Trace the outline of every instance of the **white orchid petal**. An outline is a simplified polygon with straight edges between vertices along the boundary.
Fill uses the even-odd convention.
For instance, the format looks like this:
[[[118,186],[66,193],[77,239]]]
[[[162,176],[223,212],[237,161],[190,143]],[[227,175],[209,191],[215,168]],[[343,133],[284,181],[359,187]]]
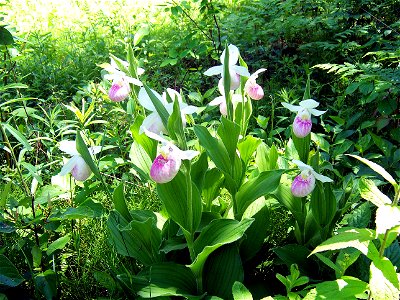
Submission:
[[[126,76],[125,78],[124,76],[124,80],[126,80],[128,82],[138,86],[143,86],[143,83],[139,80],[132,77],[130,77]]]
[[[292,160],[292,162],[298,166],[301,171],[306,170],[308,170],[312,172],[315,172],[312,167],[306,164],[299,160]]]
[[[170,142],[159,135],[154,133],[150,131],[145,128],[143,129],[145,130],[143,130],[146,135],[150,138],[158,141],[164,144],[170,144]],[[176,147],[175,145],[174,147]]]
[[[238,74],[245,77],[250,77],[250,74],[247,68],[242,66],[232,65],[229,67],[231,72],[232,71],[233,71]]]
[[[328,111],[322,111],[314,109],[309,109],[310,113],[315,116],[320,116]]]
[[[143,68],[138,67],[137,70],[137,74],[138,76],[142,75],[145,71]]]
[[[73,141],[64,140],[60,142],[60,144],[59,149],[64,152],[72,156],[77,155],[79,155],[79,153],[76,148],[76,143],[77,142]]]
[[[204,75],[209,76],[217,75],[222,74],[223,70],[223,66],[219,65],[221,66],[216,66],[209,68],[206,72],[205,70]]]
[[[100,152],[102,148],[101,146],[93,146],[88,148],[90,154],[93,155],[94,155]]]
[[[312,99],[306,99],[308,100],[304,100],[299,103],[300,106],[307,109],[311,109],[315,108],[319,106],[319,102],[316,101]]]
[[[302,108],[301,106],[297,106],[293,105],[290,104],[285,102],[281,102],[282,106],[283,106],[293,112],[297,112],[301,110]]]
[[[194,158],[195,157],[201,153],[199,151],[189,150],[183,151],[178,148],[176,148],[180,151],[178,151],[180,159],[185,160],[190,160]]]
[[[167,88],[167,92],[170,98],[171,98],[174,102],[176,97],[180,103],[182,102],[182,98],[180,94],[180,93],[173,89],[169,88]],[[166,97],[166,93],[164,92],[162,96],[162,98],[166,101],[164,102],[168,102]]]
[[[233,94],[231,100],[234,103],[242,102],[243,100],[243,96],[240,94]],[[248,98],[244,97],[244,101],[247,101],[247,99]]]
[[[183,108],[181,108],[181,112],[185,114],[185,115],[188,114],[192,114],[198,111],[198,107],[194,106],[187,106]]]
[[[315,178],[320,181],[324,183],[327,182],[332,182],[334,181],[330,178],[326,176],[322,175],[318,173],[313,170],[311,171]]]
[[[138,100],[141,105],[146,109],[150,111],[156,111],[156,110],[145,88],[141,88],[138,95]],[[167,104],[165,100],[163,99],[159,93],[153,90],[151,90],[155,96],[159,99],[164,106]]]
[[[211,106],[215,106],[219,105],[225,101],[225,97],[224,96],[221,96],[217,97],[214,99],[209,103],[207,104]]]
[[[80,155],[76,155],[69,159],[68,161],[62,168],[59,174],[61,176],[65,176],[66,174],[70,173],[73,168],[74,168],[76,164],[79,160]]]
[[[256,79],[257,79],[259,74],[266,71],[268,69],[264,68],[260,68],[262,69],[259,69],[255,72],[252,74],[251,75],[249,79],[250,79],[250,78],[255,80]]]
[[[140,134],[144,133],[146,129],[147,130],[156,134],[158,134],[162,132],[166,133],[166,130],[162,122],[161,118],[158,114],[157,112],[153,112],[144,119],[141,126],[140,125],[139,134]]]
[[[119,78],[119,76],[115,74],[113,74],[109,73],[111,74],[106,74],[102,77],[107,80],[113,81],[117,78]]]
[[[229,65],[235,65],[237,62],[239,58],[239,50],[235,45],[231,44],[228,46],[229,56]],[[220,58],[221,63],[224,64],[225,54],[225,50],[224,50]]]

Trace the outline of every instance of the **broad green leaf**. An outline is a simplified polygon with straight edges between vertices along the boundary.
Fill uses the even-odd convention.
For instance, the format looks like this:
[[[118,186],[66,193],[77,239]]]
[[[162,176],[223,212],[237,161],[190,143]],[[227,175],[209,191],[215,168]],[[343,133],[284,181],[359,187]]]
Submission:
[[[127,207],[124,195],[124,187],[123,183],[120,183],[117,188],[115,188],[113,195],[113,200],[115,209],[120,213],[123,218],[129,222],[132,220],[128,207]]]
[[[325,264],[334,270],[336,274],[339,274],[341,271],[341,269],[330,259],[322,254],[318,253],[315,253],[316,256]]]
[[[152,162],[148,154],[141,144],[140,145],[137,141],[133,141],[129,153],[129,157],[134,166],[133,168],[137,171],[144,180],[149,180],[150,178],[149,176],[152,163]]]
[[[255,163],[260,173],[261,172],[268,171],[270,170],[269,155],[270,149],[263,141],[257,148],[257,150],[255,158]]]
[[[42,256],[42,251],[37,245],[33,245],[31,251],[33,264],[34,268],[39,268],[41,266]]]
[[[328,153],[329,153],[330,147],[330,146],[329,142],[324,139],[320,134],[316,134],[312,132],[311,133],[311,140],[322,150]]]
[[[239,254],[237,244],[229,244],[221,247],[212,253],[209,257],[204,267],[203,276],[203,283],[204,289],[207,293],[226,299],[232,299],[232,286],[237,281],[243,281],[244,277],[244,272],[241,258]]]
[[[134,35],[133,45],[136,46],[138,45],[143,38],[143,37],[147,36],[150,32],[149,26],[146,24],[144,24]]]
[[[51,300],[56,298],[57,294],[57,274],[52,270],[45,270],[47,271],[37,274],[34,278],[35,286],[38,291],[43,295],[44,295],[47,300]]]
[[[303,163],[308,164],[308,159],[310,150],[310,146],[311,136],[309,133],[306,137],[303,138],[300,138],[296,137],[294,133],[292,131],[292,137],[293,143],[298,153],[300,159]]]
[[[207,152],[211,159],[219,169],[225,173],[230,173],[231,169],[231,164],[227,150],[220,140],[216,138],[212,137],[208,130],[204,126],[194,125],[194,131],[199,140],[201,146],[206,149]]]
[[[388,258],[397,269],[400,269],[400,245],[398,241],[397,241],[393,243],[388,247],[386,248],[384,252],[384,256]]]
[[[161,261],[161,256],[158,250],[161,243],[161,231],[157,227],[157,217],[153,212],[147,211],[135,211],[136,215],[132,215],[133,220],[129,222],[122,217],[117,211],[111,211],[108,220],[107,225],[110,235],[110,241],[115,247],[118,253],[135,258],[144,265],[150,265]]]
[[[231,163],[233,162],[236,155],[237,146],[240,132],[240,126],[233,122],[223,117],[222,116],[220,125],[218,128],[217,132],[221,139],[228,153]]]
[[[184,150],[185,150],[186,146],[186,142],[184,133],[182,120],[182,116],[178,99],[174,98],[176,99],[172,99],[173,103],[173,110],[171,115],[169,116],[168,121],[168,132],[170,137],[174,140],[178,141],[178,147]],[[167,92],[167,97],[170,97],[168,93]]]
[[[170,217],[184,229],[188,232],[192,234],[195,232],[200,223],[202,211],[202,204],[200,194],[196,186],[193,182],[190,182],[192,188],[188,189],[188,188],[185,176],[182,172],[178,172],[174,179],[167,183],[161,184],[157,184],[157,191],[160,198],[163,202]],[[188,201],[189,197],[188,193],[191,191],[192,202],[190,207]],[[191,215],[187,212],[192,211]]]
[[[236,195],[236,199],[238,211],[238,216],[241,217],[244,212],[249,205],[255,200],[260,197],[267,195],[275,191],[279,185],[281,176],[287,170],[275,170],[271,171],[267,171],[263,172],[253,179],[251,179],[242,185]]]
[[[66,192],[60,188],[60,187],[52,185],[46,185],[42,187],[37,192],[35,196],[35,204],[39,204],[42,205],[46,204],[50,201],[62,194]]]
[[[360,251],[354,248],[341,249],[336,259],[335,265],[338,267],[338,270],[335,270],[336,276],[338,278],[344,276],[345,272],[349,266],[350,267],[357,260],[360,255]]]
[[[252,300],[253,298],[251,294],[247,288],[240,282],[237,281],[233,284],[232,289],[233,299],[236,300]]]
[[[303,212],[302,203],[302,201],[298,198],[293,196],[292,191],[291,193],[291,188],[289,185],[281,183],[278,187],[274,192],[273,194],[279,202],[279,203],[285,207],[292,213],[294,217],[297,221],[301,221],[304,220],[305,216]]]
[[[12,35],[4,26],[0,26],[0,45],[12,45],[14,42],[13,36]]]
[[[368,288],[368,284],[356,278],[348,276],[343,276],[343,277],[334,281],[326,281],[318,284],[302,299],[305,300],[334,299],[347,300],[355,300],[357,299],[356,295],[364,293]]]
[[[371,136],[374,142],[381,150],[384,154],[386,156],[391,156],[392,154],[392,150],[394,146],[394,145],[387,140],[369,131],[369,133]],[[381,119],[377,121],[379,122],[379,121],[383,122],[383,124],[382,128],[389,123],[387,119]],[[382,174],[381,175],[384,177]],[[390,182],[388,179],[387,180]]]
[[[359,181],[359,187],[360,193],[362,198],[369,201],[378,207],[380,207],[386,204],[391,204],[392,202],[387,196],[380,191],[373,181],[365,178],[361,178]]]
[[[165,128],[168,128],[168,124],[169,114],[165,107],[164,106],[158,98],[154,94],[150,88],[145,84],[143,85],[155,108],[160,117]]]
[[[205,175],[208,171],[208,158],[206,152],[203,152],[193,164],[192,162],[191,169],[191,178],[192,180],[196,185],[199,191],[202,191],[205,178]]]
[[[64,211],[60,211],[50,216],[48,220],[66,220],[77,219],[94,218],[98,218],[103,215],[104,209],[101,203],[95,202],[89,198],[77,207],[69,207]]]
[[[383,205],[379,207],[378,208],[376,212],[376,231],[377,235],[381,234],[385,234],[386,231],[391,229],[396,226],[400,225],[400,206]]]
[[[17,269],[7,257],[1,254],[0,257],[0,285],[3,285],[9,287],[15,287],[22,283],[25,279],[22,277]]]
[[[312,214],[317,223],[322,227],[329,225],[333,219],[336,213],[337,209],[336,199],[332,191],[330,183],[325,183],[317,182],[314,190],[311,195],[310,206]]]
[[[390,260],[385,257],[377,259],[372,262],[370,266],[370,280],[369,284],[371,295],[374,300],[386,300],[391,299],[395,300],[399,299],[400,293],[399,279],[396,273],[396,270],[390,261]]]
[[[354,228],[355,229],[350,229],[341,231],[336,235],[330,238],[322,243],[314,249],[310,255],[320,252],[329,250],[333,250],[344,249],[350,247],[356,248],[369,258],[372,260],[380,256],[375,246],[372,242],[375,238],[375,230]]]
[[[252,158],[254,153],[255,152],[262,141],[258,138],[248,135],[247,137],[238,144],[238,148],[240,155],[241,159],[244,161],[245,165],[246,167]]]
[[[310,250],[306,247],[302,245],[296,244],[287,244],[280,247],[273,248],[273,250],[280,259],[288,266],[295,264],[298,266],[299,270],[303,273],[309,273],[313,271],[313,269],[318,266],[311,260],[307,257],[310,255]]]
[[[201,297],[195,297],[197,294],[197,285],[196,280],[191,270],[185,266],[169,262],[167,263],[162,263],[154,264],[142,271],[136,276],[126,277],[122,274],[117,277],[124,282],[127,287],[135,291],[137,295],[146,298],[152,298],[166,296],[175,296],[190,297],[190,299],[196,299]]]
[[[51,243],[48,247],[46,251],[47,256],[51,256],[55,251],[63,249],[70,240],[71,238],[70,234],[68,234],[64,236],[59,238]]]
[[[77,130],[76,137],[76,146],[77,150],[82,157],[88,165],[92,171],[99,180],[101,180],[101,175],[96,165],[93,160],[91,155],[89,152],[88,148],[83,139],[80,132],[78,131]]]
[[[141,124],[143,123],[144,117],[140,115],[137,115],[134,122],[130,128],[130,131],[134,140],[135,141],[142,146],[142,147],[146,152],[151,160],[154,160],[156,156],[157,152],[157,142],[154,140],[150,138],[145,134],[144,133],[140,134],[139,132]]]
[[[244,261],[247,261],[255,256],[260,250],[267,236],[270,231],[269,215],[269,209],[265,200],[264,197],[260,197],[260,198],[256,200],[250,205],[248,207],[244,213],[242,218],[253,218],[254,221],[245,233],[248,238],[243,240],[240,245],[240,254]]]
[[[93,276],[100,285],[105,288],[111,293],[115,292],[117,288],[117,285],[115,281],[111,275],[106,272],[100,271],[94,271],[93,274]]]
[[[215,168],[214,168],[207,170],[207,171],[204,176],[204,183],[202,191],[203,201],[205,202],[206,206],[206,207],[209,211],[211,208],[212,201],[219,195],[219,191],[223,182],[223,178],[224,178],[222,173],[219,169]]]
[[[372,169],[383,177],[396,188],[397,190],[398,186],[396,182],[393,178],[384,168],[377,164],[367,159],[360,157],[356,155],[352,155],[348,154],[350,156],[355,158],[359,160],[370,167]]]
[[[204,265],[209,255],[221,246],[234,242],[241,238],[252,223],[254,219],[245,219],[240,222],[230,219],[217,219],[212,221],[209,225],[204,228],[194,243],[194,251],[196,255],[196,260],[189,266],[197,276],[201,276]]]
[[[363,228],[367,227],[371,219],[371,210],[370,206],[373,205],[369,202],[364,202],[349,214],[345,216],[345,220],[346,220],[349,227]]]
[[[0,126],[3,126],[5,130],[6,130],[19,142],[23,145],[23,147],[30,151],[33,149],[23,134],[15,129],[10,125],[6,123],[0,123]]]

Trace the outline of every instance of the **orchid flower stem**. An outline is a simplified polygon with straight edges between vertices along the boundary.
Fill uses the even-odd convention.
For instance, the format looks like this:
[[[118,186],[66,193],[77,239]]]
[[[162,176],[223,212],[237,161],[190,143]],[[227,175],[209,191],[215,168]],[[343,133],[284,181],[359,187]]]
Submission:
[[[398,185],[396,188],[395,195],[392,205],[393,206],[397,206],[400,198],[400,188]]]

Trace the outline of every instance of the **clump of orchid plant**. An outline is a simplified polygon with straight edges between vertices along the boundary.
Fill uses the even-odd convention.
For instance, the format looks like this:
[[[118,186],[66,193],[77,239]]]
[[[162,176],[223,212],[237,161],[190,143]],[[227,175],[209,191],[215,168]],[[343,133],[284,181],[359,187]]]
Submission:
[[[308,99],[300,102],[299,106],[293,105],[283,102],[281,104],[286,108],[293,112],[297,113],[293,123],[293,132],[295,136],[299,138],[303,138],[307,136],[311,131],[312,125],[311,115],[320,116],[327,111],[321,111],[314,108],[320,106],[318,102],[312,99]]]
[[[72,156],[62,168],[59,174],[60,176],[64,176],[69,173],[78,181],[85,181],[92,173],[92,172],[89,166],[82,157],[77,150],[76,141],[65,140],[60,142],[60,146],[59,149],[64,152]],[[101,146],[94,146],[88,148],[90,154],[95,155],[101,151]]]
[[[333,180],[329,178],[314,171],[312,167],[298,160],[291,161],[298,166],[301,172],[293,181],[291,186],[291,190],[292,194],[296,197],[305,197],[313,191],[315,187],[315,180],[318,180],[324,183],[327,182],[333,182]]]

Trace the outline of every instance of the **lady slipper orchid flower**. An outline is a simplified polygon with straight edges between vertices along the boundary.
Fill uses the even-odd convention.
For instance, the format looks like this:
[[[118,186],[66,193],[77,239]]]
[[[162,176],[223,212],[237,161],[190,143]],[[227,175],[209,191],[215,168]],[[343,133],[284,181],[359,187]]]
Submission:
[[[211,106],[215,106],[219,105],[221,115],[226,116],[227,116],[227,108],[224,90],[223,83],[222,79],[219,80],[218,88],[221,95],[217,97],[208,104]],[[242,96],[239,94],[233,94],[232,97],[232,102],[235,103],[242,101]]]
[[[125,73],[120,70],[112,57],[111,60],[111,64],[106,66],[104,69],[110,73],[103,77],[108,80],[112,80],[112,85],[109,91],[108,95],[110,99],[115,102],[120,102],[124,100],[128,97],[131,90],[129,84],[131,83],[138,86],[143,86],[142,82],[139,80],[126,75]],[[137,69],[137,74],[140,75],[144,73],[144,71],[141,67]],[[122,61],[123,64],[127,67],[129,66],[128,62]]]
[[[237,47],[232,44],[228,46],[229,56],[229,64],[230,86],[230,90],[236,90],[240,85],[240,75],[242,76],[249,77],[250,75],[246,67],[241,66],[237,66],[236,64],[239,58],[239,51]],[[207,70],[204,74],[207,76],[217,75],[219,74],[223,77],[224,69],[225,49],[220,57],[221,65],[212,67]]]
[[[145,89],[141,88],[138,95],[138,100],[141,105],[146,109],[151,112],[144,120],[140,128],[140,133],[144,133],[145,129],[152,132],[156,134],[162,133],[166,134],[167,131],[162,122],[161,118],[158,113]],[[158,93],[156,91],[152,90],[153,93],[163,105],[166,109],[169,114],[172,114],[173,110],[173,103],[168,103],[167,98],[167,92],[171,99],[177,99],[180,107],[183,126],[187,125],[186,124],[186,114],[192,114],[197,111],[197,107],[188,105],[182,101],[181,95],[177,91],[168,88],[166,93],[165,91],[162,96]]]
[[[166,183],[170,181],[175,177],[179,170],[182,162],[182,160],[191,160],[200,153],[198,151],[190,150],[185,151],[181,150],[176,146],[162,137],[149,131],[145,129],[144,131],[147,136],[162,143],[162,146],[160,150],[160,154],[154,160],[150,170],[150,175],[153,180],[158,183]]]
[[[301,171],[301,172],[293,181],[291,186],[291,190],[292,194],[296,197],[304,197],[310,194],[314,190],[315,186],[315,181],[316,179],[324,183],[327,182],[332,182],[333,180],[314,171],[312,167],[298,160],[293,160],[293,163],[297,165]]]
[[[263,98],[264,96],[264,92],[262,88],[259,84],[256,83],[256,79],[258,78],[258,75],[266,70],[265,68],[261,68],[251,75],[246,82],[245,85],[244,89],[246,93],[251,99],[255,100],[259,100]]]
[[[69,173],[78,181],[84,181],[90,176],[92,172],[90,168],[79,153],[76,148],[76,141],[71,141],[65,140],[60,142],[60,146],[59,149],[64,152],[72,156],[68,161],[62,168],[59,174],[61,177]],[[93,155],[98,153],[102,150],[100,146],[94,146],[88,148],[90,154]]]
[[[312,99],[308,99],[300,102],[298,106],[293,105],[283,102],[282,103],[283,106],[293,112],[297,112],[293,125],[293,131],[296,137],[303,138],[308,135],[311,131],[312,126],[311,115],[319,116],[325,113],[327,111],[320,111],[315,109],[319,104],[318,102]]]

